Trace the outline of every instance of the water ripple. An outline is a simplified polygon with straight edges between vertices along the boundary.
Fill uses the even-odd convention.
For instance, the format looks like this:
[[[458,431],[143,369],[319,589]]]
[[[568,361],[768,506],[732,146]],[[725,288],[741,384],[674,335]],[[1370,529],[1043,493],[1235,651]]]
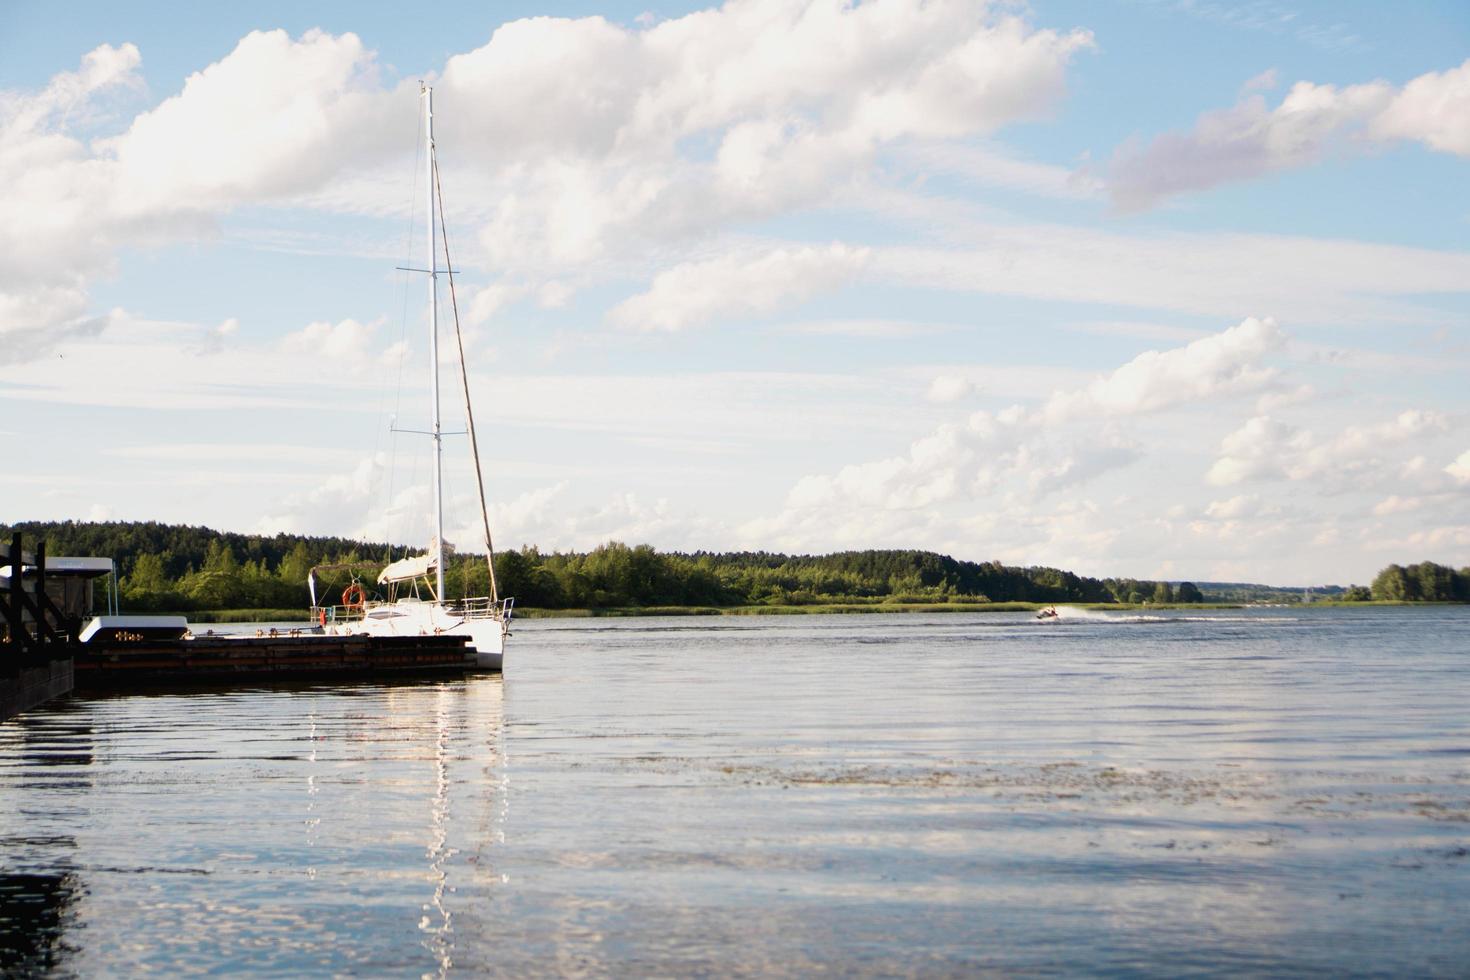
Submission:
[[[1296,974],[1461,975],[1470,957],[1470,792],[1468,611],[1450,608],[1097,615],[1041,625],[1020,614],[532,622],[519,626],[508,675],[444,683],[285,686],[65,699],[0,727],[0,974],[85,975],[212,972],[274,975],[651,975]]]

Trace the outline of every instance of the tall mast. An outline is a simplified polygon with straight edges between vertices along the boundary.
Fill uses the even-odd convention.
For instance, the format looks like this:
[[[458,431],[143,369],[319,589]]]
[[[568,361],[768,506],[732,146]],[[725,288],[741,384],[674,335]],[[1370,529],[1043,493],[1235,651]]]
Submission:
[[[442,444],[438,358],[437,314],[436,218],[434,183],[435,155],[433,131],[432,88],[424,84],[427,196],[428,237],[427,242],[427,269],[429,277],[429,352],[431,379],[431,436],[433,444],[433,482],[435,537],[433,558],[436,570],[436,598],[442,602],[445,598],[445,570],[442,487]]]

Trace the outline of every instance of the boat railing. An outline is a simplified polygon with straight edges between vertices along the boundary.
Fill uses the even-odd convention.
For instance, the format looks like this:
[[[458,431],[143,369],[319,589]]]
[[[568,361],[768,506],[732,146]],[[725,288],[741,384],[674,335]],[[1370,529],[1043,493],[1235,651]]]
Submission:
[[[340,605],[312,606],[310,610],[310,620],[319,625],[323,626],[336,622],[354,622],[364,619],[366,610],[364,605]]]
[[[489,597],[476,597],[457,600],[449,604],[447,608],[452,612],[468,620],[483,619],[494,619],[507,622],[512,618],[515,598],[496,600]]]
[[[446,611],[468,620],[492,619],[508,623],[512,617],[515,602],[514,598],[495,600],[488,597],[457,599],[444,605]],[[321,626],[336,623],[362,621],[370,609],[384,604],[369,600],[366,604],[311,606],[309,617],[311,621]]]

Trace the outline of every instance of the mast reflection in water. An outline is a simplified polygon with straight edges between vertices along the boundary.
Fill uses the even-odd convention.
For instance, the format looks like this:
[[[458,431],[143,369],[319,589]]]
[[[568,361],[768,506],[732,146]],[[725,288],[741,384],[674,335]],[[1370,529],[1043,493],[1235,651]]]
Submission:
[[[201,970],[299,975],[347,972],[443,974],[455,960],[450,896],[474,892],[481,862],[455,862],[464,854],[480,856],[480,840],[493,836],[502,685],[498,675],[423,685],[274,688],[244,691],[192,691],[60,701],[0,727],[0,854],[11,884],[0,883],[0,937],[5,975],[59,966],[86,976]]]

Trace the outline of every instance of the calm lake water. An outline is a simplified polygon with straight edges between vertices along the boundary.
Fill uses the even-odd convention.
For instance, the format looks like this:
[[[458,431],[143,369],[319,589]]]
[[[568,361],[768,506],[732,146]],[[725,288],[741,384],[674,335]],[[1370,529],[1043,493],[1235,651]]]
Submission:
[[[68,698],[0,726],[0,972],[96,976],[202,972],[283,975],[952,975],[988,973],[1143,975],[1470,975],[1470,608],[1071,615],[1049,625],[1016,614],[539,621],[520,624],[501,676],[413,686],[360,685]]]

